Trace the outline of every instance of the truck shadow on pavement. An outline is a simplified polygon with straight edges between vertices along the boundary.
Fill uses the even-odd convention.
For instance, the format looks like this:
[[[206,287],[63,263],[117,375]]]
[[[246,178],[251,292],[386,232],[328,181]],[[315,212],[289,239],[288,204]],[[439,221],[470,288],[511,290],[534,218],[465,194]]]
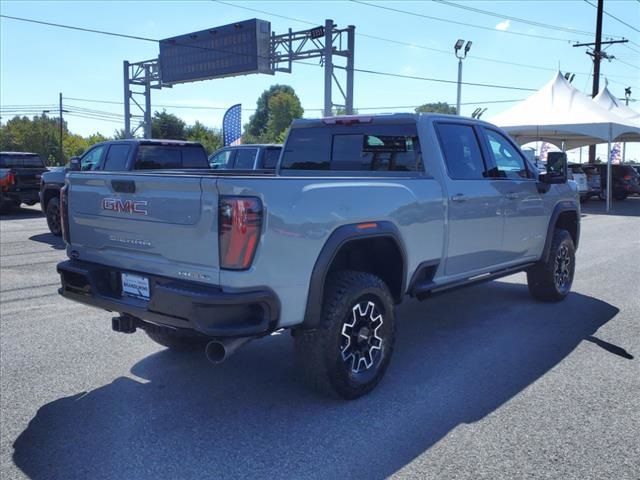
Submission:
[[[618,308],[594,298],[575,293],[559,304],[545,304],[532,301],[524,285],[496,282],[433,298],[425,303],[410,301],[397,308],[398,334],[395,356],[384,380],[372,394],[350,403],[319,397],[295,380],[290,335],[277,335],[251,343],[224,364],[215,368],[207,363],[202,352],[179,354],[164,350],[142,359],[130,370],[136,378],[121,377],[104,386],[43,405],[14,443],[14,463],[28,476],[35,479],[100,478],[156,479],[161,478],[384,478],[399,470],[458,426],[482,419],[541,377],[571,353],[583,340],[590,339],[589,348],[605,347],[604,355],[632,356],[620,347],[593,340],[595,332],[617,314]]]
[[[20,208],[14,209],[8,212],[4,212],[0,214],[0,221],[18,220],[25,219],[44,217],[44,215],[40,209],[33,208],[24,208]]]
[[[53,249],[60,250],[65,249],[65,244],[62,237],[56,236],[50,233],[42,233],[29,237],[29,240],[50,245]]]

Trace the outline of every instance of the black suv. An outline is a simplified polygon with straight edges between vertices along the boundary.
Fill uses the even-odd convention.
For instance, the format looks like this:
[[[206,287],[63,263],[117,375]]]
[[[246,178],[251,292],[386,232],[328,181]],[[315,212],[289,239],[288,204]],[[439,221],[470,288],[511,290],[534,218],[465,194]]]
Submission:
[[[29,205],[33,205],[39,201],[38,193],[41,175],[48,170],[43,161],[39,155],[35,153],[19,152],[0,152],[0,211],[5,212],[13,208],[17,208],[23,203]]]
[[[625,200],[629,195],[636,194],[640,194],[640,176],[636,170],[630,165],[612,165],[613,198],[617,200]],[[606,195],[607,175],[607,164],[597,164],[596,166],[599,170],[603,195]]]
[[[201,143],[173,140],[135,139],[105,141],[94,145],[80,157],[72,157],[69,167],[53,169],[43,175],[40,187],[41,207],[47,218],[47,223],[52,234],[59,236],[61,233],[59,193],[65,181],[65,176],[68,171],[93,171],[97,170],[110,171],[144,170],[155,169],[209,169],[209,164],[205,150]]]

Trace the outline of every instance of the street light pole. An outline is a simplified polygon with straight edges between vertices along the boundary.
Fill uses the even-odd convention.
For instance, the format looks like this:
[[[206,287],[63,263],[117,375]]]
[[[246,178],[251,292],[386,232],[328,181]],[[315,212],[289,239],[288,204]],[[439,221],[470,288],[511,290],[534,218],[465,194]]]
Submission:
[[[458,57],[459,61],[458,62],[458,68],[457,91],[457,100],[456,113],[459,117],[460,113],[461,107],[461,93],[462,71],[462,58]]]
[[[457,97],[456,114],[459,115],[461,114],[461,95],[462,73],[462,60],[465,59],[471,47],[472,43],[471,41],[467,41],[465,46],[465,40],[461,39],[458,39],[454,46],[454,50],[455,54],[458,59],[458,69],[457,92]]]

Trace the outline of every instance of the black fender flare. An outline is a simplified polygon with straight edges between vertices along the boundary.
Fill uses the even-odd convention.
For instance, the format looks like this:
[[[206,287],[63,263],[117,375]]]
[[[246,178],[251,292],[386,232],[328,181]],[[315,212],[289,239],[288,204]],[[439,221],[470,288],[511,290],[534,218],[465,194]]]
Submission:
[[[47,194],[52,191],[57,192],[55,195],[59,196],[60,190],[64,184],[52,183],[45,183],[42,187],[40,193],[41,207],[43,211],[46,211],[46,203],[44,200]]]
[[[567,200],[559,202],[554,208],[548,225],[545,242],[541,258],[541,261],[545,262],[548,261],[555,228],[559,215],[565,212],[572,212],[576,214],[577,218],[577,224],[575,244],[575,248],[577,249],[580,235],[580,208],[576,203]]]
[[[317,327],[320,323],[324,292],[324,287],[327,274],[336,255],[344,245],[355,240],[374,238],[389,238],[396,244],[402,258],[402,282],[400,296],[404,295],[406,288],[407,257],[405,247],[398,229],[391,221],[376,221],[363,223],[344,225],[337,228],[331,233],[320,252],[313,269],[310,280],[305,313],[305,317],[299,328],[311,329]]]

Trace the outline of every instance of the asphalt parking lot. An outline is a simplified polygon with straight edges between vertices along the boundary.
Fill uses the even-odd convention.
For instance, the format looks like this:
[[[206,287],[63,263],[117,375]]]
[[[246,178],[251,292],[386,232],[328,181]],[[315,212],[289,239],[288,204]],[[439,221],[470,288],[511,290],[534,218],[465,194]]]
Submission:
[[[65,257],[62,241],[50,235],[36,205],[0,220],[1,309],[0,314],[1,478],[46,479],[337,478],[485,478],[640,479],[640,197],[614,203],[614,214],[605,215],[603,202],[592,201],[583,207],[582,233],[573,292],[562,304],[540,304],[529,297],[523,273],[421,302],[408,301],[398,309],[398,341],[394,358],[383,382],[372,394],[357,401],[341,402],[316,396],[295,379],[290,335],[275,335],[250,344],[221,366],[209,365],[202,352],[178,354],[162,349],[141,333],[126,335],[111,332],[110,314],[66,301],[57,295],[56,263]]]

